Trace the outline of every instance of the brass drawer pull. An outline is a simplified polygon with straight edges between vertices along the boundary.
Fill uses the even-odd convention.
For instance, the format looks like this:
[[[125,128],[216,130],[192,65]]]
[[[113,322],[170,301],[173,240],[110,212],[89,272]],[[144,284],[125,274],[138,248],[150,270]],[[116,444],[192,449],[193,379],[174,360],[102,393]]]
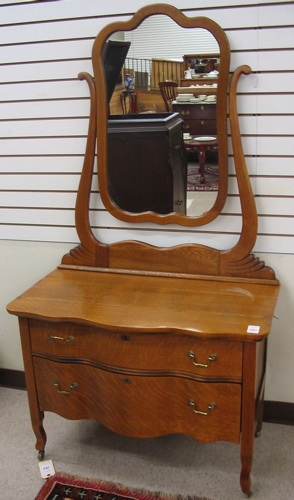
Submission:
[[[198,410],[196,410],[196,404],[194,400],[193,399],[189,399],[188,402],[189,405],[193,407],[193,412],[200,415],[207,416],[211,413],[210,412],[217,408],[217,404],[215,403],[210,403],[208,406],[208,411],[206,412]]]
[[[77,389],[78,385],[76,382],[72,382],[69,387],[69,389],[68,391],[64,390],[61,390],[60,387],[59,383],[55,381],[52,381],[53,388],[54,387],[57,391],[58,393],[64,396],[66,396],[70,395],[73,390],[76,389]]]
[[[193,360],[193,365],[198,367],[207,368],[208,368],[211,362],[217,360],[217,356],[216,354],[212,354],[208,357],[208,361],[207,364],[197,363],[195,360],[195,355],[193,351],[189,351],[187,356]]]
[[[70,336],[66,338],[58,336],[56,336],[49,334],[48,337],[48,341],[53,342],[51,341],[57,340],[61,340],[67,342],[69,344],[73,344],[75,339],[74,338],[73,336]]]

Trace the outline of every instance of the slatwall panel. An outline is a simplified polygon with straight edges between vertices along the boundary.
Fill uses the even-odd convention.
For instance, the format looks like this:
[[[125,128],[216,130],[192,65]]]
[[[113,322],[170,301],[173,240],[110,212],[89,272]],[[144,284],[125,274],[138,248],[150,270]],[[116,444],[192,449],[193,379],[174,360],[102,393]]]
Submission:
[[[90,56],[93,40],[100,29],[109,22],[128,19],[134,11],[148,3],[142,0],[134,0],[130,5],[117,0],[103,4],[87,0],[72,0],[53,2],[11,2],[0,0],[0,212],[0,238],[36,241],[78,242],[74,225],[74,204],[85,147],[89,102],[87,84],[76,79],[80,71],[92,71]],[[267,1],[243,5],[242,0],[199,0],[195,9],[195,0],[170,0],[172,4],[182,9],[186,15],[205,15],[215,20],[226,30],[232,48],[231,69],[243,63],[252,66],[252,74],[240,80],[238,100],[243,146],[255,195],[259,217],[259,233],[255,252],[294,253],[293,223],[294,205],[293,116],[293,26],[289,26],[293,18],[293,2]],[[229,161],[229,195],[222,214],[216,221],[195,230],[172,225],[158,227],[147,223],[134,226],[118,221],[105,211],[99,198],[97,179],[93,179],[93,191],[91,201],[91,220],[97,236],[103,241],[108,242],[132,238],[167,246],[189,241],[225,249],[237,240],[241,225],[239,199],[231,154]]]
[[[157,15],[147,19],[135,30],[125,33],[125,40],[131,41],[128,57],[148,59],[157,58],[182,60],[184,54],[197,54],[218,53],[218,45],[215,39],[209,31],[202,29],[187,30],[180,27],[172,20],[166,16],[161,16]],[[160,57],[158,52],[159,48],[158,40],[160,40]]]

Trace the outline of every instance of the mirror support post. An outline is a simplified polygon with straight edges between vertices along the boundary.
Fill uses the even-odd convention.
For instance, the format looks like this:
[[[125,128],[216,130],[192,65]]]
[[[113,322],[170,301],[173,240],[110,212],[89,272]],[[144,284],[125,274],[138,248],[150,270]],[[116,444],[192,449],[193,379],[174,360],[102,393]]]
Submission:
[[[275,275],[274,271],[257,258],[251,253],[256,241],[257,235],[257,213],[252,189],[244,156],[239,125],[236,97],[237,93],[237,86],[239,79],[242,74],[248,75],[251,71],[250,67],[246,65],[242,65],[235,70],[231,80],[229,96],[229,113],[233,151],[241,208],[242,224],[242,228],[239,240],[235,246],[229,250],[220,253],[220,275],[242,276],[274,279]]]
[[[77,233],[81,243],[62,258],[62,264],[69,265],[79,265],[107,267],[108,263],[107,254],[107,246],[99,242],[93,234],[90,223],[89,216],[90,199],[96,147],[96,134],[97,108],[95,82],[92,76],[87,73],[80,73],[77,77],[81,80],[86,80],[88,84],[90,92],[90,114],[87,139],[83,167],[77,194],[75,210],[75,222]]]

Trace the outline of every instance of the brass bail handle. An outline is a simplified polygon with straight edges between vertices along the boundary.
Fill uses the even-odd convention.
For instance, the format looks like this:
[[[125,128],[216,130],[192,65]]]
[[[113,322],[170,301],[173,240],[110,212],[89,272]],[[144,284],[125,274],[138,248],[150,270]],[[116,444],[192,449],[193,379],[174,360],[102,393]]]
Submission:
[[[193,399],[189,399],[188,402],[189,405],[193,407],[193,412],[196,414],[204,416],[208,416],[210,413],[212,411],[217,408],[217,404],[216,403],[212,403],[208,404],[208,410],[207,412],[198,410],[196,408],[196,404],[194,400]]]
[[[195,362],[196,358],[194,353],[192,350],[188,352],[188,357],[192,359],[193,365],[197,367],[208,368],[210,365],[210,363],[217,360],[217,356],[216,354],[212,354],[208,357],[208,361],[206,364],[200,363]]]
[[[73,336],[69,336],[65,338],[66,337],[56,336],[49,334],[48,337],[48,341],[52,342],[53,341],[58,340],[63,341],[69,344],[73,344],[75,339],[74,338]]]
[[[64,396],[66,396],[70,395],[73,390],[76,389],[77,389],[78,385],[76,382],[72,382],[69,387],[69,389],[68,391],[60,389],[60,385],[58,382],[54,381],[52,381],[53,388],[54,387],[57,391],[58,393]]]

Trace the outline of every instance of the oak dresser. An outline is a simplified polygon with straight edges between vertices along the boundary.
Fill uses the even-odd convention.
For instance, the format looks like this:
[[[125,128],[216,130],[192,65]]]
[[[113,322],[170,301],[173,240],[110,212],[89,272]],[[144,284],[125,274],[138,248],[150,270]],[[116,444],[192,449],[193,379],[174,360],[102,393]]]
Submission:
[[[229,43],[223,30],[211,19],[187,17],[173,6],[156,4],[140,9],[129,21],[113,23],[101,30],[94,42],[92,56],[94,76],[82,72],[79,77],[87,82],[90,92],[90,120],[84,161],[76,203],[76,228],[80,243],[62,258],[60,266],[8,305],[8,311],[19,317],[19,322],[30,411],[39,459],[43,459],[46,442],[43,420],[45,412],[51,411],[67,419],[93,419],[122,435],[145,438],[180,432],[207,443],[222,440],[240,444],[241,465],[240,484],[243,492],[250,496],[254,437],[261,429],[266,367],[266,347],[279,290],[279,283],[274,272],[252,253],[257,238],[257,214],[252,190],[245,163],[240,134],[236,101],[237,82],[242,75],[250,73],[250,68],[244,65],[236,69],[230,81],[228,103],[227,96],[230,56]],[[108,104],[102,55],[111,34],[126,30],[135,30],[148,16],[166,14],[183,29],[204,28],[214,35],[220,48],[216,119],[218,146],[219,187],[214,205],[200,216],[190,217],[174,211],[164,215],[150,211],[131,213],[118,206],[109,194],[108,149]],[[221,212],[226,200],[228,178],[227,117],[228,104],[233,154],[241,209],[241,230],[234,244],[223,250],[191,241],[191,234],[195,228],[212,222]],[[92,228],[90,213],[96,147],[97,145],[99,193],[106,210],[120,221],[135,225],[137,239],[104,243],[99,236],[99,228]],[[186,243],[161,247],[142,241],[141,223],[160,225],[173,224],[174,238],[188,227]]]

